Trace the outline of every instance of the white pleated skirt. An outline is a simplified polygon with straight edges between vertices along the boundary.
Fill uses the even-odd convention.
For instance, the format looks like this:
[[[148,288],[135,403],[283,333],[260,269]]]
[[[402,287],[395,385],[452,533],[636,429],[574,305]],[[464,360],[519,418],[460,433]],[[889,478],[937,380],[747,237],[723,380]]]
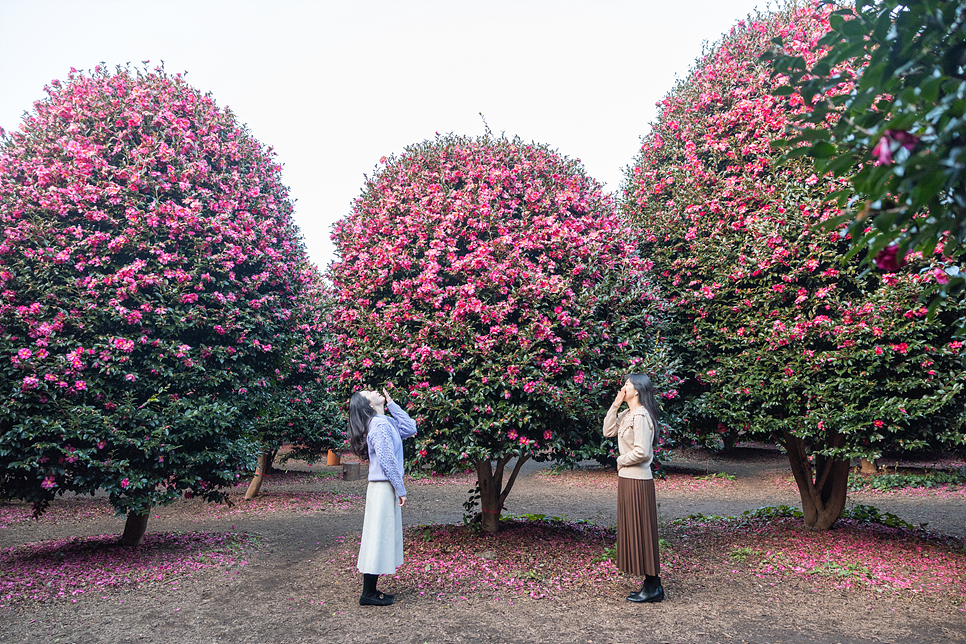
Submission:
[[[359,572],[366,574],[394,574],[397,567],[403,564],[403,538],[401,516],[401,510],[392,484],[387,481],[370,481],[368,485],[361,545],[357,564]]]

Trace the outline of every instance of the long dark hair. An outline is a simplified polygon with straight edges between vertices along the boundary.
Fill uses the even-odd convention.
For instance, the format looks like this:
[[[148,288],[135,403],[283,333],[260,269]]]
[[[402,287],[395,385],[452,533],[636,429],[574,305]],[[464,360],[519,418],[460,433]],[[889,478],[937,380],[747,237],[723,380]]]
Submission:
[[[360,392],[356,392],[351,397],[349,401],[348,430],[350,446],[353,452],[362,459],[368,459],[368,449],[367,438],[369,422],[376,414],[368,399]]]
[[[634,387],[637,392],[639,401],[649,415],[654,429],[652,441],[652,446],[656,447],[659,443],[660,427],[658,423],[658,415],[659,411],[655,397],[652,383],[648,376],[641,374],[630,374],[626,378]]]

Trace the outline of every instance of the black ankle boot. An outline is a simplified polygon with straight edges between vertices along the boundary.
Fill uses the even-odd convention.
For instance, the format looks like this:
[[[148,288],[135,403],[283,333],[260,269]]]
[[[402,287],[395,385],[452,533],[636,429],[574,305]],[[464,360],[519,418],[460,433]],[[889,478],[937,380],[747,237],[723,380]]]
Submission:
[[[659,576],[647,576],[643,585],[640,591],[628,595],[627,600],[636,603],[654,603],[661,602],[664,598],[664,591]]]
[[[382,606],[391,605],[395,596],[379,592],[376,589],[378,575],[370,574],[363,574],[363,591],[359,601],[360,605]]]

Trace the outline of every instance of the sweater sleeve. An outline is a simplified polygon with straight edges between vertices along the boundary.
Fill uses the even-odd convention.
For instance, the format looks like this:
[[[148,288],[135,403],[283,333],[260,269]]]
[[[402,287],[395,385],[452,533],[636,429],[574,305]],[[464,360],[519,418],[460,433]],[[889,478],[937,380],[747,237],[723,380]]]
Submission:
[[[411,419],[405,411],[395,402],[390,402],[387,407],[393,418],[397,421],[397,425],[399,429],[399,434],[401,439],[406,439],[415,435],[417,430],[415,421]]]
[[[650,419],[641,414],[634,417],[633,434],[633,448],[626,453],[617,458],[617,462],[621,467],[625,467],[648,462],[652,459],[653,453],[652,439],[653,435],[653,431],[650,426]]]
[[[603,425],[603,435],[606,437],[612,437],[617,434],[618,426],[621,420],[628,411],[629,410],[625,410],[619,414],[617,412],[612,406],[605,417]]]
[[[376,455],[379,465],[394,489],[398,497],[406,496],[406,491],[402,478],[399,473],[400,467],[396,460],[391,438],[388,434],[389,429],[384,425],[380,425],[377,431],[369,431],[368,441]]]

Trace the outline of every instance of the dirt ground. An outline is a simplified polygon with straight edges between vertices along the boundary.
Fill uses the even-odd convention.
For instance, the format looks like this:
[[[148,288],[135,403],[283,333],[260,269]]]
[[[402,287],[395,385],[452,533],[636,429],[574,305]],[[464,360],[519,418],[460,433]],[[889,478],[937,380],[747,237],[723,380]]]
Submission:
[[[0,609],[0,641],[4,644],[182,643],[221,644],[336,642],[453,643],[512,642],[743,642],[766,643],[966,642],[966,610],[914,596],[880,595],[865,591],[822,591],[793,580],[766,586],[753,576],[701,575],[690,578],[664,576],[667,599],[659,605],[634,605],[623,600],[630,583],[606,596],[571,593],[540,601],[523,596],[511,602],[471,597],[465,601],[440,601],[429,594],[401,593],[391,608],[359,607],[360,579],[332,573],[329,563],[361,534],[363,502],[307,512],[296,507],[259,515],[198,516],[196,503],[182,502],[153,512],[148,531],[232,531],[256,535],[258,545],[246,554],[247,564],[229,576],[216,568],[193,573],[176,584],[150,584],[40,603],[22,603]],[[782,455],[768,449],[745,449],[731,458],[693,451],[677,456],[674,466],[707,472],[723,472],[737,477],[730,485],[671,489],[657,488],[661,523],[695,513],[726,516],[767,505],[800,504]],[[587,520],[606,527],[616,524],[616,486],[576,486],[548,479],[547,464],[527,463],[507,501],[509,514],[536,514]],[[871,504],[916,525],[927,523],[930,530],[966,540],[966,499],[962,496],[854,496],[850,502]],[[409,497],[402,516],[408,525],[460,523],[469,484],[425,485],[407,482]],[[19,522],[0,529],[0,548],[62,537],[121,533],[121,521],[104,515],[72,520]],[[342,481],[334,476],[340,468],[288,466],[332,475],[285,488],[348,493],[364,496],[366,481]],[[280,488],[267,484],[266,495]]]

